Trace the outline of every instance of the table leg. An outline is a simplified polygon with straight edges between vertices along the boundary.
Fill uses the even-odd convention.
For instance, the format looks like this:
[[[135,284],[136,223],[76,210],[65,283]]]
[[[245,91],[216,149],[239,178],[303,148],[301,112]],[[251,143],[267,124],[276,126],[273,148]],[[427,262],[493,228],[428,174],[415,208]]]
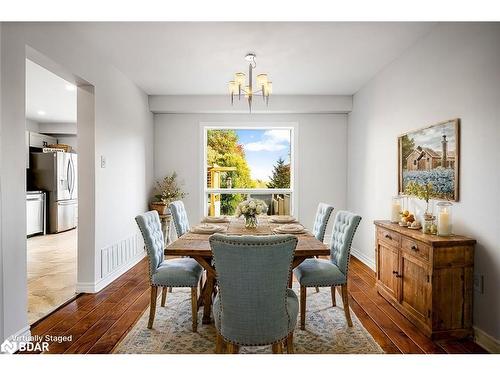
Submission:
[[[202,322],[204,324],[210,324],[211,322],[212,295],[213,293],[215,283],[215,279],[211,274],[207,273],[207,279],[205,283],[204,294],[204,302],[203,304],[204,308]]]

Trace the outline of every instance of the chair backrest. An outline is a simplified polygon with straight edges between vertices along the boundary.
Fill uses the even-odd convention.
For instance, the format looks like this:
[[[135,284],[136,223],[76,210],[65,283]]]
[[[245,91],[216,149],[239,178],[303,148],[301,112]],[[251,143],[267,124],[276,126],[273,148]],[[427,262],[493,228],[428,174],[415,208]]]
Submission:
[[[286,308],[288,279],[291,269],[297,238],[290,235],[258,236],[228,236],[220,234],[216,234],[210,237],[210,243],[215,263],[221,309],[219,316],[221,335],[230,341],[244,345],[265,345],[270,344],[288,335],[288,327],[291,318]]]
[[[347,275],[350,252],[352,241],[357,228],[361,220],[361,216],[345,211],[337,211],[333,225],[333,231],[331,240],[330,255],[331,260],[340,270],[345,275]]]
[[[175,201],[169,204],[169,208],[171,212],[173,221],[178,238],[190,230],[189,223],[185,207],[182,201]]]
[[[312,233],[319,241],[323,242],[328,222],[334,207],[325,203],[319,203],[317,210],[315,219],[312,230]]]
[[[155,272],[164,259],[164,239],[160,219],[157,211],[149,211],[143,214],[139,215],[135,218],[142,234],[149,259],[150,271],[150,278]]]

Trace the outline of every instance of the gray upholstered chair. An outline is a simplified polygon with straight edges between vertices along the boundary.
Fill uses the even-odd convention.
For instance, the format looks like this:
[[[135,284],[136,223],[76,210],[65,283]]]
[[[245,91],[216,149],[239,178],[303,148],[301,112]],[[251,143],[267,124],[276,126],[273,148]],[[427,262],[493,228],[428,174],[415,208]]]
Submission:
[[[315,219],[312,230],[312,234],[320,241],[323,242],[324,240],[326,230],[328,222],[334,207],[325,203],[319,203],[316,214]]]
[[[197,329],[197,313],[198,285],[202,272],[202,267],[194,260],[190,258],[183,258],[168,260],[164,260],[164,239],[159,216],[157,211],[150,211],[135,217],[135,219],[141,231],[147,252],[149,261],[149,272],[151,287],[151,298],[148,328],[152,328],[155,316],[158,287],[163,287],[162,295],[161,306],[165,306],[167,288],[172,287],[191,287],[192,315],[192,329],[195,333]]]
[[[210,237],[210,243],[214,258],[218,285],[218,294],[214,300],[213,309],[215,324],[217,331],[216,353],[237,353],[240,346],[255,346],[272,345],[273,353],[282,353],[284,343],[288,353],[293,353],[293,332],[296,325],[299,305],[296,294],[287,287],[297,240],[294,236],[286,235],[264,236],[230,236],[216,234]]]
[[[361,216],[345,211],[338,211],[334,221],[330,249],[330,260],[314,258],[307,259],[294,269],[294,274],[300,284],[300,312],[301,316],[300,323],[301,329],[305,329],[306,291],[306,287],[323,287],[327,286],[331,287],[332,306],[336,306],[335,295],[335,286],[341,286],[341,292],[346,319],[349,327],[353,326],[350,314],[348,300],[347,282],[348,268],[352,241],[357,228],[361,220]]]
[[[181,237],[184,234],[190,230],[190,227],[186,211],[184,205],[182,201],[175,201],[169,204],[169,208],[171,212],[174,225],[176,231],[177,237]]]
[[[320,241],[324,243],[325,234],[329,219],[334,208],[334,207],[325,203],[319,203],[318,206],[312,231],[313,236]],[[319,293],[319,289],[317,286],[315,291]]]

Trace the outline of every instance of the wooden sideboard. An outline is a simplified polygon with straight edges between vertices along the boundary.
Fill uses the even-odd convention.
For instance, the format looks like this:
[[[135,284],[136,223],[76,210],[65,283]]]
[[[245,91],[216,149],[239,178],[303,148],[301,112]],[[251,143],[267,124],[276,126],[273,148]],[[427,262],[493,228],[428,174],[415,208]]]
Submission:
[[[474,239],[456,235],[445,237],[423,234],[421,230],[413,230],[385,221],[375,221],[376,235],[376,283],[378,292],[422,331],[425,335],[434,339],[455,337],[460,338],[472,335],[472,305],[473,289]]]

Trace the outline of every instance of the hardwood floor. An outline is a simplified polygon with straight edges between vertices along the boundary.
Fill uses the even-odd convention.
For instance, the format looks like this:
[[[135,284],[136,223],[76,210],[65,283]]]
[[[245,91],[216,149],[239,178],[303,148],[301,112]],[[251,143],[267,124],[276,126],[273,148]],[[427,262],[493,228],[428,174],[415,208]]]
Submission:
[[[36,324],[32,328],[32,335],[72,335],[74,339],[70,342],[54,343],[49,346],[49,353],[110,353],[116,345],[132,327],[149,305],[150,291],[148,280],[147,260],[145,259],[98,294],[83,294]],[[376,292],[374,272],[353,257],[350,264],[349,287],[351,307],[364,326],[387,353],[486,353],[486,351],[470,340],[460,340],[444,342],[433,342],[418,331],[415,327]]]

